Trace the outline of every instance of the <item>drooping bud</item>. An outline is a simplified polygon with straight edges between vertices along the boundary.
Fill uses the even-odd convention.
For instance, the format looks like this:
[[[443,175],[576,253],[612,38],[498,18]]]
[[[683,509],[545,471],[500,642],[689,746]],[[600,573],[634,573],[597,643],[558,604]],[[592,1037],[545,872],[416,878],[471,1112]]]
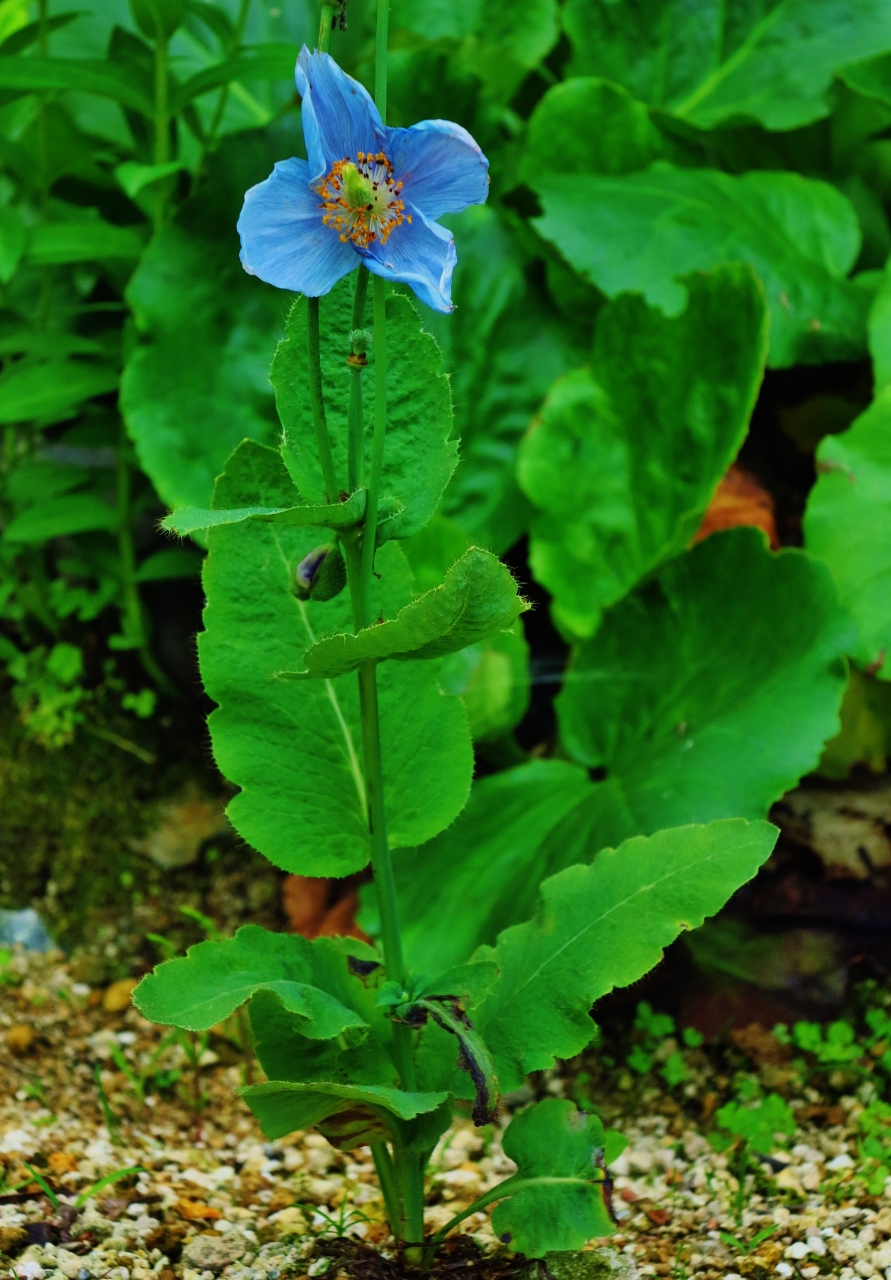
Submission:
[[[315,548],[302,559],[296,568],[296,593],[299,598],[304,600],[309,599],[314,579],[319,571],[332,548],[329,543]]]
[[[338,545],[328,543],[315,548],[297,565],[295,592],[299,599],[322,601],[330,600],[339,594],[346,584],[346,569],[342,554]]]

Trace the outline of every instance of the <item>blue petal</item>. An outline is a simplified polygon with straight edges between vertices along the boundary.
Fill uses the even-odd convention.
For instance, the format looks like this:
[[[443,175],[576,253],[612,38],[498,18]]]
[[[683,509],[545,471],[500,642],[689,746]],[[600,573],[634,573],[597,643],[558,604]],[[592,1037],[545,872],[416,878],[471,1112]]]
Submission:
[[[247,191],[238,224],[242,244],[241,261],[246,271],[275,286],[312,296],[324,295],[348,272],[359,265],[359,258],[352,246],[342,242],[336,232],[322,223],[317,194],[309,184],[309,166],[305,160],[293,158],[275,164],[271,177]]]
[[[393,230],[384,245],[375,244],[361,254],[369,270],[375,274],[394,281],[407,283],[421,300],[436,311],[449,312],[454,309],[451,300],[451,280],[457,258],[453,237],[449,231],[427,220],[421,212],[410,204],[406,204],[406,212],[413,217],[410,225],[407,220]]]
[[[444,213],[461,211],[470,205],[485,203],[489,190],[488,161],[469,133],[459,125],[444,120],[427,120],[406,129],[388,129],[388,155],[393,163],[395,178],[403,184],[402,197],[422,211],[426,218],[436,220]]]
[[[318,51],[311,53],[305,46],[301,49],[295,72],[297,87],[302,99],[302,117],[304,134],[312,177],[318,179],[328,173],[336,160],[355,159],[359,151],[376,153],[382,149],[387,134],[371,97],[361,84],[344,73],[329,55]]]

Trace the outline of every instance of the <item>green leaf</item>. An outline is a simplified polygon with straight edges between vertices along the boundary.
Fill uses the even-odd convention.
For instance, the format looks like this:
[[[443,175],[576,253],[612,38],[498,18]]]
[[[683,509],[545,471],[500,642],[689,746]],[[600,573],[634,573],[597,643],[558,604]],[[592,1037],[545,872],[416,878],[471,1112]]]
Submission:
[[[891,671],[881,663],[891,651],[891,386],[886,386],[869,408],[842,434],[826,436],[817,449],[817,482],[809,496],[804,522],[806,548],[827,562],[839,589],[841,601],[852,611],[860,633],[850,652],[863,666],[877,666],[880,677],[889,678]]]
[[[425,526],[434,512],[457,460],[457,444],[451,439],[451,397],[435,339],[423,329],[418,315],[408,297],[394,294],[387,299],[388,369],[388,424],[381,492],[378,540],[409,537]],[[307,503],[324,503],[326,498],[311,419],[307,369],[306,298],[296,301],[287,320],[287,335],[276,352],[271,374],[284,433],[283,455],[296,486]],[[320,304],[321,365],[329,436],[339,483],[346,489],[347,409],[349,392],[348,337],[352,324],[353,276],[348,276],[327,295]],[[370,474],[372,433],[366,431],[366,474]],[[374,386],[374,358],[370,349],[366,384]]]
[[[202,942],[189,948],[186,956],[164,962],[141,981],[132,998],[144,1016],[161,1025],[174,1025],[191,1030],[206,1030],[220,1022],[260,990],[274,992],[284,1009],[300,1018],[300,1034],[311,1039],[330,1040],[348,1030],[367,1027],[366,1020],[352,1009],[346,989],[359,981],[349,973],[347,953],[340,940],[321,938],[311,942],[298,934],[273,934],[255,925],[242,926],[233,938]]]
[[[452,653],[512,624],[527,606],[517,594],[517,585],[510,572],[494,555],[478,548],[470,548],[448,571],[442,585],[426,593],[403,608],[394,619],[370,627],[356,634],[338,634],[318,642],[303,655],[307,674],[314,678],[332,678],[355,670],[368,659],[406,658],[433,659]]]
[[[839,73],[841,79],[858,94],[874,99],[886,106],[891,106],[891,54],[881,55],[857,62],[842,68]]]
[[[186,163],[179,161],[172,161],[160,164],[149,165],[128,161],[115,167],[115,176],[126,194],[132,199],[147,187],[187,169]]]
[[[143,250],[143,237],[135,227],[116,226],[98,218],[94,219],[45,224],[36,227],[31,231],[27,252],[27,261],[37,266],[67,264],[110,259],[138,259]]]
[[[552,1067],[556,1058],[571,1058],[588,1046],[595,1028],[588,1012],[595,1001],[610,991],[636,981],[658,963],[665,948],[684,930],[693,929],[716,912],[739,886],[752,877],[771,852],[779,832],[769,823],[729,819],[702,826],[679,827],[628,840],[617,848],[600,851],[591,866],[576,865],[543,882],[536,916],[501,933],[494,951],[484,953],[502,969],[499,978],[474,1021],[494,1056],[502,1089],[516,1088],[530,1071]]]
[[[759,817],[819,761],[822,744],[838,730],[838,709],[845,681],[845,654],[852,640],[851,627],[825,566],[797,549],[770,554],[760,530],[741,528],[713,535],[663,569],[657,581],[608,612],[596,636],[575,651],[557,705],[562,738],[569,753],[585,767],[607,770],[590,801],[601,844],[667,826],[729,816]]]
[[[15,206],[7,205],[0,208],[0,283],[7,284],[12,278],[24,253],[27,237],[26,228],[19,209]]]
[[[466,808],[452,826],[423,848],[398,851],[393,858],[403,932],[403,942],[410,967],[430,973],[463,962],[480,943],[493,942],[501,928],[529,915],[534,908],[539,880],[556,868],[535,860],[544,840],[565,815],[572,814],[594,789],[584,770],[559,760],[539,760],[476,781]],[[371,891],[363,891],[362,924],[372,933],[376,932],[376,902]]]
[[[500,1185],[497,1192],[505,1196],[492,1212],[493,1229],[499,1237],[509,1236],[511,1249],[531,1258],[542,1257],[550,1251],[580,1250],[590,1239],[610,1235],[613,1228],[604,1197],[605,1174],[597,1162],[602,1161],[605,1137],[602,1123],[596,1115],[579,1112],[569,1100],[546,1099],[514,1116],[503,1136],[503,1152],[517,1164],[517,1173]]]
[[[446,1093],[413,1093],[386,1087],[318,1082],[305,1084],[271,1081],[240,1090],[258,1120],[265,1135],[272,1141],[296,1130],[317,1126],[335,1144],[347,1150],[394,1137],[394,1120],[409,1121],[434,1110],[447,1099]]]
[[[249,136],[223,144],[207,184],[181,215],[179,222],[154,237],[126,290],[141,339],[127,362],[121,385],[121,407],[141,465],[167,506],[209,506],[215,480],[233,449],[244,439],[275,439],[277,425],[269,375],[271,353],[282,330],[283,300],[281,293],[245,274],[239,263],[235,223],[245,188],[267,174],[271,165],[264,140]],[[286,506],[295,504],[293,490]]]
[[[364,868],[369,858],[356,678],[288,683],[271,677],[293,665],[319,634],[349,627],[351,618],[345,593],[328,602],[301,602],[292,595],[296,566],[318,540],[315,532],[252,521],[243,525],[211,529],[204,581],[207,600],[204,634],[198,639],[201,668],[207,693],[220,706],[209,718],[215,757],[225,776],[242,789],[229,806],[230,819],[243,838],[278,865],[308,875],[345,875]],[[411,845],[429,838],[453,821],[466,801],[473,764],[466,719],[459,700],[440,694],[435,663],[388,663],[379,673],[385,803],[392,846]],[[223,510],[250,504],[284,507],[293,501],[293,488],[278,452],[247,441],[234,454],[217,486],[216,501]],[[394,546],[379,551],[373,612],[391,616],[411,599],[410,573],[402,553]]]
[[[236,57],[208,67],[192,76],[176,89],[172,99],[172,110],[177,113],[197,97],[235,81],[247,82],[269,80],[292,81],[298,52],[294,46],[286,44],[268,44],[244,51]]]
[[[79,493],[51,498],[36,502],[11,520],[4,532],[3,537],[6,542],[34,543],[53,538],[94,531],[116,532],[118,521],[117,510],[90,493]]]
[[[0,424],[12,423],[38,419],[45,424],[64,418],[84,400],[115,390],[118,385],[119,374],[113,367],[71,360],[40,364],[14,365],[0,376]]]
[[[536,577],[554,595],[554,620],[571,635],[584,636],[594,633],[603,609],[621,599],[635,584],[688,545],[718,484],[744,440],[761,381],[768,340],[768,322],[762,289],[749,269],[735,264],[687,278],[688,307],[673,319],[634,296],[621,296],[599,315],[590,370],[580,370],[557,382],[521,447],[518,470],[521,486],[540,511],[533,520],[530,559]]]
[[[664,149],[660,134],[651,121],[647,107],[619,85],[592,77],[579,77],[554,85],[537,104],[529,121],[519,175],[520,180],[534,187],[544,178],[563,174],[623,174],[642,169],[660,157]]]
[[[845,279],[860,249],[860,233],[854,208],[835,187],[791,173],[755,172],[738,177],[708,169],[680,169],[660,161],[642,172],[620,176],[546,174],[533,183],[545,212],[533,225],[582,276],[611,296],[624,291],[642,292],[647,301],[674,315],[684,307],[686,291],[678,278],[695,270],[707,270],[720,262],[741,261],[755,268],[764,286],[771,314],[770,366],[783,367],[796,363],[861,358],[865,344],[865,317],[870,299],[867,290]]]
[[[143,92],[126,68],[109,61],[86,58],[72,58],[0,56],[0,88],[28,92],[47,90],[70,90],[110,98],[150,118],[153,114],[153,103]]]
[[[516,727],[528,710],[530,699],[529,647],[522,633],[522,626],[518,621],[512,628],[492,635],[485,641],[472,645],[445,659],[441,674],[441,684],[444,691],[462,697],[473,741],[483,744],[495,742]]]
[[[142,34],[150,41],[169,40],[185,19],[185,0],[129,0],[129,6],[132,18]]]
[[[161,523],[162,529],[184,536],[201,530],[253,520],[296,527],[321,526],[335,529],[351,527],[360,522],[364,515],[366,496],[366,490],[359,490],[342,503],[317,506],[297,505],[285,508],[269,508],[255,507],[218,511],[189,507],[181,508],[167,516]]]
[[[563,19],[574,50],[570,74],[592,73],[623,84],[641,98],[704,130],[726,122],[757,121],[768,129],[790,130],[830,114],[830,90],[834,72],[845,64],[891,49],[891,14],[882,0],[772,0],[764,4],[702,0],[691,6],[683,0],[643,0],[633,5],[591,4],[589,0],[568,0]]]
[[[140,564],[134,575],[134,581],[138,583],[154,581],[162,581],[200,576],[203,559],[194,549],[183,547],[168,547],[147,556]]]
[[[510,99],[529,70],[537,66],[555,44],[559,33],[557,0],[526,0],[521,9],[511,0],[478,0],[474,25],[475,37],[463,51],[466,63],[484,83],[487,93],[503,101]]]
[[[887,268],[884,272],[870,312],[868,325],[870,354],[873,362],[874,390],[877,394],[891,383],[891,272]]]
[[[531,511],[515,477],[517,447],[554,380],[586,359],[587,332],[575,315],[571,324],[556,315],[552,306],[525,278],[519,245],[493,208],[479,205],[451,219],[461,266],[454,279],[455,314],[445,317],[430,316],[450,374],[461,453],[459,465],[443,498],[442,511],[465,530],[469,541],[503,555],[525,531]]]

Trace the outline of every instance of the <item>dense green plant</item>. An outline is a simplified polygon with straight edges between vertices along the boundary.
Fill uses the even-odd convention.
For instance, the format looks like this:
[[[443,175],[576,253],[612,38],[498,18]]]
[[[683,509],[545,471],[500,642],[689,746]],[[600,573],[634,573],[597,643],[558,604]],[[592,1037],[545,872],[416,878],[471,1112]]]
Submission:
[[[763,22],[745,5],[480,0],[476,6],[393,0],[388,120],[458,119],[490,157],[491,200],[449,218],[458,246],[454,315],[417,311],[405,291],[375,285],[371,345],[365,335],[364,285],[346,277],[318,303],[284,298],[238,269],[234,222],[242,192],[277,160],[298,151],[290,73],[312,17],[288,5],[278,33],[255,10],[200,3],[97,12],[90,44],[62,14],[29,15],[4,0],[12,45],[0,50],[3,133],[19,163],[1,194],[9,351],[0,404],[11,403],[4,477],[4,617],[24,689],[52,662],[58,720],[83,714],[79,679],[52,646],[78,643],[72,620],[124,605],[112,647],[130,645],[153,667],[137,578],[195,570],[187,543],[137,567],[132,522],[151,489],[174,509],[167,528],[207,544],[205,630],[198,644],[217,763],[240,790],[228,811],[240,835],[283,869],[339,877],[373,867],[361,919],[375,943],[287,938],[252,929],[201,944],[145,981],[137,998],[150,1016],[200,1033],[246,1003],[267,1081],[245,1093],[270,1136],[315,1123],[336,1144],[372,1143],[394,1232],[409,1247],[423,1245],[423,1166],[457,1106],[487,1120],[500,1093],[589,1045],[593,1001],[646,972],[673,938],[714,912],[768,856],[774,836],[762,821],[771,803],[819,763],[854,663],[853,691],[883,687],[891,618],[886,384],[891,376],[887,200],[891,192],[891,17],[871,0],[777,0]],[[770,553],[760,532],[738,528],[690,546],[720,479],[745,443],[758,393],[788,368],[872,359],[875,400],[858,385],[789,429],[818,472],[803,517],[804,547]],[[504,1140],[519,1172],[497,1191],[496,1227],[530,1255],[608,1232],[597,1118],[553,1098],[515,1116]],[[526,760],[511,735],[528,702],[529,670],[516,585],[498,557],[522,538],[569,654],[547,751]],[[387,80],[369,9],[354,0],[336,54],[381,96]],[[865,696],[834,771],[862,757],[880,699]],[[362,380],[374,383],[375,431],[363,431]],[[56,136],[54,170],[24,161]],[[474,741],[481,757],[509,767],[474,778]],[[267,381],[273,342],[283,332],[272,368],[281,438]]]

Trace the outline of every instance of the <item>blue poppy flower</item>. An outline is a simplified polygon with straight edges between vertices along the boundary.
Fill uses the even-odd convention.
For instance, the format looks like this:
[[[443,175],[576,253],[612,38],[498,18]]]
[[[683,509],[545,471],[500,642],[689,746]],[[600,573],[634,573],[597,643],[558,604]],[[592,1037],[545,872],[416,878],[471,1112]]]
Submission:
[[[439,120],[424,121],[408,129],[386,127],[365,88],[343,72],[329,55],[302,48],[296,69],[308,161],[294,158],[277,163],[270,177],[247,192],[238,225],[242,243],[241,260],[245,270],[278,287],[313,296],[323,295],[362,261],[374,274],[410,285],[420,299],[438,311],[451,311],[451,279],[457,257],[452,234],[435,221],[443,214],[485,201],[488,193],[488,162],[471,136],[459,125]]]

